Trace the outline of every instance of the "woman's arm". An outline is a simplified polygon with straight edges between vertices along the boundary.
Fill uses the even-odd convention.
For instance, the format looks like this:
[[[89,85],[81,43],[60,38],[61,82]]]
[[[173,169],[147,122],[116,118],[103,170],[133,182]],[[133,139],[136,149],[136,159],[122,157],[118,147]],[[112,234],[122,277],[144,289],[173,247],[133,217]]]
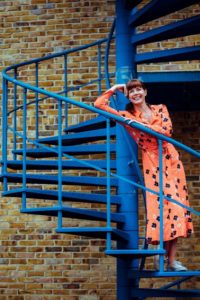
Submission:
[[[95,107],[103,110],[116,115],[121,116],[122,114],[116,110],[110,107],[109,104],[109,100],[110,98],[117,90],[122,92],[124,93],[126,92],[126,88],[125,84],[117,84],[113,86],[108,90],[102,94],[102,95],[98,97],[94,103],[94,105]]]

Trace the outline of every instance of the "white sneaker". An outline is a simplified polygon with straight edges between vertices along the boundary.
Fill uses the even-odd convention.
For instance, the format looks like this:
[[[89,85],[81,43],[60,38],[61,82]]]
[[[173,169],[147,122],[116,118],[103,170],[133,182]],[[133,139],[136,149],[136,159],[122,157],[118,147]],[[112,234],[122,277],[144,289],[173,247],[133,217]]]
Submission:
[[[175,260],[170,267],[168,264],[167,271],[178,271],[176,272],[183,271],[187,271],[188,269],[184,266],[183,266],[181,262]]]

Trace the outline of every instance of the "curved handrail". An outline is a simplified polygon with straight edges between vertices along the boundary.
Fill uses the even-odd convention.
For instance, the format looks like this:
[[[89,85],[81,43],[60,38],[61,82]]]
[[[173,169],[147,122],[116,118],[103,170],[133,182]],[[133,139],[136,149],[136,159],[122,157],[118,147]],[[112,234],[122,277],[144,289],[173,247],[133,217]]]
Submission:
[[[2,71],[3,79],[5,79],[22,87],[23,88],[48,96],[48,97],[56,99],[60,101],[69,102],[69,103],[91,111],[95,113],[103,115],[103,116],[114,120],[120,123],[125,125],[129,125],[130,127],[138,129],[145,132],[146,133],[150,134],[160,140],[168,142],[179,148],[184,150],[193,155],[199,158],[200,158],[200,152],[197,151],[188,146],[187,146],[182,143],[177,141],[172,138],[166,136],[156,132],[135,121],[128,119],[123,118],[125,117],[118,116],[96,108],[84,103],[80,102],[79,102],[68,97],[61,96],[53,92],[50,92],[45,90],[38,87],[32,86],[31,85],[15,79],[7,75],[6,71],[7,73],[8,68]]]
[[[103,39],[97,42],[58,53],[49,55],[40,59],[34,59],[30,61],[14,65],[7,68],[2,72],[4,84],[5,88],[7,81],[11,82],[15,85],[21,86],[24,90],[24,94],[29,90],[33,91],[38,95],[43,95],[42,99],[37,99],[37,101],[41,101],[49,98],[53,98],[59,102],[59,106],[63,102],[72,104],[98,114],[103,115],[107,119],[114,120],[124,126],[125,125],[138,129],[155,137],[159,142],[159,153],[163,154],[162,153],[162,142],[165,141],[170,143],[199,158],[200,158],[200,152],[196,151],[189,147],[173,139],[156,132],[146,127],[142,124],[136,122],[132,120],[123,118],[98,109],[94,107],[81,102],[76,101],[66,96],[60,95],[66,92],[64,91],[56,93],[45,90],[37,86],[33,86],[29,84],[19,80],[15,77],[9,76],[8,72],[13,69],[16,73],[17,68],[35,63],[36,64],[49,59],[61,56],[78,51],[86,49],[92,46],[100,45],[107,41],[106,54],[106,58],[109,50],[109,43],[112,38],[111,34],[108,39]],[[182,204],[177,201],[151,189],[145,187],[143,182],[140,184],[127,179],[111,172],[110,171],[109,175],[125,181],[137,187],[142,189],[142,192],[147,191],[152,193],[162,198],[181,206],[199,216],[200,216],[200,212],[197,211],[192,208]],[[39,146],[51,151],[58,152],[50,147],[46,146],[40,144],[35,141],[28,139],[24,134],[16,133],[15,134],[23,138],[23,140],[27,140],[36,146]],[[105,170],[97,167],[92,164],[84,162],[67,154],[62,154],[60,155],[80,162],[102,172],[106,172]],[[107,81],[106,83],[108,84],[108,70],[109,69],[105,68],[105,77]],[[161,233],[160,240],[161,248],[163,243],[161,236],[162,236],[162,231]],[[59,131],[59,142],[61,139],[61,131]],[[31,104],[36,101],[32,101],[26,104],[26,106]],[[16,110],[21,108],[24,106],[20,106],[15,109]],[[7,115],[15,110],[7,112],[6,111]],[[114,24],[111,31],[112,33],[114,30]],[[10,127],[7,127],[12,131],[14,130]],[[160,183],[162,180],[160,177]],[[162,206],[162,200],[161,202],[161,208]],[[160,219],[162,220],[162,214]],[[60,199],[63,197],[61,195]],[[62,182],[62,179],[59,180]],[[90,84],[90,82],[86,84]],[[109,219],[109,213],[108,216]]]
[[[103,115],[105,117],[118,122],[125,125],[129,125],[130,127],[138,129],[155,137],[159,140],[162,141],[166,141],[178,147],[199,158],[200,158],[200,152],[197,151],[173,139],[156,132],[151,129],[148,128],[143,125],[131,120],[125,118],[120,116],[114,115],[110,113],[96,108],[84,103],[71,99],[71,98],[58,95],[55,93],[46,91],[40,88],[32,86],[21,81],[18,81],[10,77],[4,72],[3,76],[5,81],[5,79],[6,79],[14,83],[16,83],[27,90],[28,89],[50,97],[55,99],[59,101],[63,101],[77,106],[93,112],[96,113]],[[133,183],[131,180],[125,179],[117,174],[118,178],[119,178],[133,184],[138,187],[144,189],[153,193],[159,196],[159,195],[160,194],[153,190],[147,188],[137,183]],[[192,212],[200,216],[200,212],[196,211],[191,208],[181,204],[177,201],[173,199],[166,196],[164,196],[165,199],[186,208]],[[113,175],[112,172],[111,175]]]
[[[23,66],[28,65],[35,63],[39,63],[43,61],[48,60],[52,58],[56,58],[64,55],[79,51],[84,50],[93,46],[99,45],[103,43],[107,42],[107,38],[105,38],[100,40],[99,40],[95,42],[91,43],[85,45],[70,49],[44,56],[44,57],[32,59],[32,60],[27,61],[12,65],[4,69],[3,71],[9,71]]]

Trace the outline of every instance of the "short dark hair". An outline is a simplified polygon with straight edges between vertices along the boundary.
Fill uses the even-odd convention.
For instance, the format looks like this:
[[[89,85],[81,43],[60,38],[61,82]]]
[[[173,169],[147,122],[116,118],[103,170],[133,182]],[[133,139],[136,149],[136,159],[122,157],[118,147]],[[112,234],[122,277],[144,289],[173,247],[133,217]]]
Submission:
[[[134,88],[139,87],[144,88],[142,89],[146,90],[146,86],[145,86],[144,82],[140,81],[142,80],[135,79],[131,79],[133,80],[128,81],[126,85],[127,92],[129,93],[130,90]],[[134,106],[132,102],[129,102],[126,106],[126,110],[130,112],[133,112],[134,108]]]
[[[127,91],[131,90],[133,88],[137,87],[141,87],[145,90],[146,90],[146,86],[145,86],[144,82],[140,81],[142,80],[135,79],[131,79],[133,80],[128,81],[126,85]]]

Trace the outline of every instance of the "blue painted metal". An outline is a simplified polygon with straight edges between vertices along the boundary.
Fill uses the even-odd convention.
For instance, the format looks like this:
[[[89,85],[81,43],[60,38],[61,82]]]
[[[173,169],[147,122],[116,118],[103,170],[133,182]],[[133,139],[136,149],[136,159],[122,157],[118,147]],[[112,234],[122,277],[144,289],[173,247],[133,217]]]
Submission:
[[[141,9],[137,12],[133,11],[129,22],[132,26],[138,26],[166,15],[184,8],[196,3],[199,3],[199,0],[170,0],[166,1],[158,0],[152,0]]]
[[[130,41],[130,30],[128,26],[128,13],[121,0],[116,0],[116,12],[117,16],[116,21],[116,83],[125,83],[134,76],[136,76],[136,71],[133,67],[134,53],[134,48]],[[122,199],[122,203],[118,211],[124,215],[126,219],[126,221],[120,229],[124,230],[125,232],[129,233],[129,242],[126,244],[122,242],[118,241],[117,245],[117,249],[138,249],[138,213],[137,192],[137,188],[127,182],[119,181],[118,192]],[[123,259],[123,257],[117,258],[117,299],[120,300],[124,299],[129,300],[131,299],[131,289],[138,287],[138,280],[136,279],[131,282],[128,277],[128,271],[138,269],[138,260],[132,257],[128,259]],[[134,165],[129,165],[129,162],[133,159],[129,152],[127,152],[127,144],[124,138],[124,133],[119,123],[116,127],[117,143],[117,174],[126,178],[131,179],[131,181],[137,181],[137,174]],[[119,93],[117,96],[118,109],[124,110],[124,105],[127,100],[124,96]],[[137,153],[136,143],[133,152]]]
[[[62,179],[62,183],[66,185],[76,184],[79,185],[89,185],[106,186],[106,179],[105,177],[101,177],[83,176],[82,177],[76,176],[63,176]],[[41,183],[52,184],[56,184],[58,181],[57,175],[44,175],[26,174],[25,172],[26,176],[26,182],[29,183]],[[7,173],[3,175],[7,178],[9,182],[17,182],[19,183],[23,181],[23,176],[24,175],[20,174]],[[116,178],[111,178],[111,185],[114,186],[118,186],[118,182]]]
[[[27,147],[26,143],[27,143],[26,139],[27,133],[27,109],[26,105],[27,101],[27,91],[26,87],[23,91],[23,137],[24,135],[23,142],[23,158],[22,163],[23,161],[22,174],[22,188],[25,189],[26,187],[27,182],[26,165],[26,151]],[[22,209],[25,209],[26,207],[26,195],[23,191],[22,196]]]
[[[13,134],[13,149],[16,150],[17,141],[15,131],[16,133],[17,127],[17,114],[16,116],[17,112],[16,110],[17,104],[17,86],[18,85],[14,84],[14,99],[13,103],[14,107],[14,111],[13,126],[14,129]],[[14,77],[16,81],[17,79],[17,71],[18,70],[14,69]],[[16,156],[14,152],[13,155],[13,159],[16,159]]]
[[[124,2],[125,8],[129,9],[128,10],[132,9],[142,2],[144,0],[136,0],[132,1],[128,0],[123,0]]]
[[[163,230],[164,224],[163,216],[164,204],[163,185],[163,141],[158,139],[158,143],[159,161],[159,194],[160,212],[160,245],[159,245],[161,250],[164,250]],[[160,255],[159,260],[159,268],[160,272],[163,272],[164,270],[164,256],[162,255]]]
[[[102,116],[100,115],[95,118],[88,120],[72,126],[68,127],[66,131],[69,132],[80,132],[95,129],[106,128],[106,119]],[[115,126],[115,123],[111,121],[111,126]]]
[[[101,57],[101,44],[99,44],[98,47],[98,95],[101,95],[102,94],[102,90],[101,86],[102,80],[101,65],[102,64]]]
[[[120,257],[126,259],[130,256],[131,257],[142,258],[140,257],[147,256],[151,256],[161,254],[159,255],[165,254],[165,250],[161,250],[143,249],[123,249],[121,250],[119,249],[115,250],[107,250],[104,252],[108,255],[111,255],[116,257]]]
[[[114,116],[111,114],[105,111],[103,111],[88,105],[81,102],[76,103],[76,101],[69,98],[66,98],[57,94],[38,88],[38,89],[33,86],[29,85],[29,84],[18,81],[18,85],[34,91],[38,90],[41,94],[45,94],[49,96],[50,97],[60,100],[66,101],[72,104],[77,105],[82,108],[88,109],[89,111],[97,113],[109,118],[125,124],[127,124],[132,127],[136,128],[152,135],[161,140],[164,140],[168,142],[173,144],[174,146],[179,147],[191,154],[200,157],[200,153],[187,146],[182,144],[179,142],[166,136],[164,136],[140,124],[128,119],[124,119],[123,117],[118,116]],[[11,82],[14,82],[14,79],[6,74],[7,69],[2,72],[2,73],[4,77],[5,78]]]
[[[54,170],[52,169],[57,169],[58,165],[57,161],[53,160],[26,160],[26,168],[28,169],[37,170],[41,169],[43,170],[47,169]],[[62,169],[92,169],[95,167],[90,166],[90,160],[81,160],[86,162],[85,163],[85,164],[81,162],[72,160],[63,160],[62,163]],[[22,162],[19,160],[8,160],[6,165],[10,168],[15,169],[21,169],[22,167]],[[105,169],[106,169],[107,164],[106,160],[92,160],[92,165],[95,166]],[[116,169],[116,160],[110,160],[110,165],[111,169]],[[1,164],[3,165],[4,163],[2,160]]]
[[[173,49],[158,51],[149,52],[138,54],[135,57],[135,62],[138,64],[152,62],[165,62],[172,61],[191,60],[198,60],[200,56],[200,46],[193,46],[191,47],[187,47],[183,48]]]
[[[73,135],[69,135],[67,134],[62,136],[62,145],[71,145],[75,144],[80,143],[80,144],[85,142],[94,141],[102,139],[105,139],[105,134],[106,134],[104,129],[98,129],[96,130],[78,133],[74,133]],[[56,137],[52,137],[48,138],[43,138],[38,140],[38,142],[43,143],[51,144],[56,145],[58,144],[58,138]],[[115,127],[112,127],[110,130],[110,134],[112,137],[116,135],[116,131]]]
[[[38,139],[39,137],[39,104],[38,100],[39,102],[38,92],[36,92],[35,95],[36,98],[35,103],[35,127],[36,125],[35,134],[35,138]],[[40,63],[36,62],[35,67],[35,77],[36,87],[39,87],[39,64]]]
[[[8,122],[7,116],[8,110],[8,96],[7,98],[8,92],[8,81],[4,78],[3,77],[3,82],[2,91],[3,95],[2,96],[2,159],[4,163],[4,164],[2,167],[3,185],[3,190],[6,191],[8,190],[8,186],[7,179],[4,175],[7,171],[7,162],[8,138],[7,130]]]
[[[62,195],[63,181],[63,177],[62,158],[63,158],[62,153],[62,101],[59,101],[58,104],[58,206],[62,208],[63,205],[62,200]],[[58,227],[61,228],[62,228],[62,220],[63,214],[61,209],[58,213]]]
[[[40,199],[57,200],[58,198],[58,192],[55,190],[40,190],[33,188],[25,188],[27,189],[20,188],[16,188],[18,189],[13,189],[9,191],[5,192],[2,193],[3,196],[12,197],[21,197],[23,192],[26,193],[26,197],[29,198],[36,199]],[[62,200],[65,201],[91,203],[96,203],[107,204],[107,195],[105,194],[87,193],[75,192],[65,191],[63,192],[62,193]],[[117,195],[111,195],[110,200],[110,204],[113,205],[120,205],[121,203],[121,197]]]
[[[188,152],[195,155],[195,156],[200,157],[200,156],[199,152],[195,151],[192,149],[184,145],[183,147],[181,146],[182,144],[172,139],[157,133],[149,129],[144,126],[134,122],[135,121],[129,120],[130,119],[123,121],[125,120],[121,117],[115,116],[115,119],[122,119],[122,122],[126,123],[130,126],[134,124],[133,128],[134,127],[140,129],[145,132],[149,133],[154,136],[160,139],[160,140],[164,140],[168,141],[177,146],[178,145]],[[131,183],[132,185],[136,187],[140,187],[154,194],[159,195],[159,193],[155,192],[155,191],[145,187],[141,186],[141,185],[122,176],[114,174],[112,174],[112,175],[121,180],[127,183]],[[184,205],[183,205],[175,200],[166,196],[165,197],[167,200],[177,204],[196,214],[196,215],[200,215],[200,212],[198,212],[191,208]],[[44,180],[43,183],[52,182],[56,183],[56,181],[53,176],[43,176],[42,179],[40,175],[39,181]],[[14,176],[11,174],[6,174],[7,178],[9,178],[9,180],[17,180],[17,183],[20,179],[21,181],[20,176],[16,175]],[[30,182],[34,182],[36,179],[34,175],[29,176],[28,174]],[[111,114],[104,112],[100,112],[103,114],[112,116]],[[48,147],[43,145],[44,148],[51,149],[53,152],[54,150]],[[20,136],[24,139],[24,136],[18,133],[16,134]],[[39,143],[31,141],[33,142],[32,143],[37,145]],[[9,127],[11,131],[13,130]],[[74,158],[72,158],[76,160],[78,159]],[[67,157],[71,157],[67,155]],[[104,170],[100,170],[103,171],[104,173]],[[77,182],[77,180],[74,181]]]
[[[96,154],[105,153],[106,151],[106,145],[104,144],[97,144],[93,145],[91,144],[89,145],[79,145],[63,147],[63,153],[67,153],[81,155]],[[29,157],[40,158],[49,157],[53,157],[57,156],[58,150],[57,152],[57,147],[54,147],[55,152],[49,149],[38,149],[36,153],[35,149],[27,149],[27,154]],[[111,152],[115,152],[116,150],[116,145],[115,143],[111,143],[110,148],[111,146]],[[22,155],[22,150],[16,150],[15,153],[19,155]]]
[[[107,216],[105,212],[94,210],[85,209],[69,207],[70,206],[63,205],[62,207],[58,206],[49,207],[35,208],[30,208],[22,209],[21,212],[24,213],[33,214],[44,215],[57,216],[59,211],[62,211],[64,219],[65,218],[75,218],[80,219],[105,221],[107,218]],[[124,215],[117,213],[111,213],[111,221],[116,223],[120,223],[123,224],[125,220],[125,219]]]
[[[180,37],[189,35],[193,35],[199,33],[200,31],[200,26],[199,28],[200,20],[200,15],[198,15],[190,18],[172,23],[169,24],[161,27],[150,30],[143,33],[133,35],[131,39],[131,42],[137,45],[142,44],[144,44],[152,42],[160,41],[168,39]]]
[[[61,228],[56,230],[56,232],[71,234],[76,235],[83,235],[88,237],[97,238],[101,238],[106,239],[108,231],[111,234],[112,238],[112,240],[124,240],[124,242],[128,240],[130,236],[123,231],[120,231],[120,230],[108,227],[91,227],[93,228],[88,227],[84,228],[85,227],[77,228],[73,228],[75,227],[69,228],[69,227],[67,228]]]
[[[67,66],[68,62],[68,55],[66,54],[65,53],[63,57],[64,61],[64,94],[66,98],[68,95],[68,75],[67,70],[68,70]],[[65,103],[65,107],[64,112],[66,117],[65,118],[65,128],[68,128],[68,103]]]
[[[196,276],[200,276],[200,271],[192,270],[190,270],[182,272],[174,272],[164,271],[166,272],[152,271],[144,270],[139,272],[137,271],[131,271],[133,272],[129,273],[129,277],[132,278],[138,277],[142,278],[163,277],[181,277]]]
[[[192,278],[192,276],[186,276],[188,277],[184,277],[174,281],[161,287],[163,289],[168,289],[172,287],[176,286],[180,288],[180,284]]]
[[[177,297],[175,298],[182,297],[180,298],[185,297],[199,298],[200,296],[200,292],[193,290],[179,290],[173,289],[173,290],[155,289],[149,289],[145,288],[147,289],[137,289],[133,290],[132,295],[132,297],[137,297],[135,296],[144,297],[142,296],[147,297],[148,294],[148,297],[170,297]]]
[[[192,82],[199,82],[200,80],[200,72],[198,71],[185,72],[179,71],[181,72],[148,72],[142,73],[144,72],[138,72],[138,77],[146,83],[168,83],[181,82],[185,83]]]
[[[107,183],[106,187],[107,187],[106,191],[107,195],[107,209],[107,228],[112,228],[111,219],[111,176],[110,155],[111,155],[110,150],[110,121],[108,118],[106,121],[106,143],[107,147],[106,156],[107,164],[106,173]],[[111,232],[109,231],[107,232],[106,243],[106,247],[107,249],[111,249],[111,242],[112,244],[111,236]]]

